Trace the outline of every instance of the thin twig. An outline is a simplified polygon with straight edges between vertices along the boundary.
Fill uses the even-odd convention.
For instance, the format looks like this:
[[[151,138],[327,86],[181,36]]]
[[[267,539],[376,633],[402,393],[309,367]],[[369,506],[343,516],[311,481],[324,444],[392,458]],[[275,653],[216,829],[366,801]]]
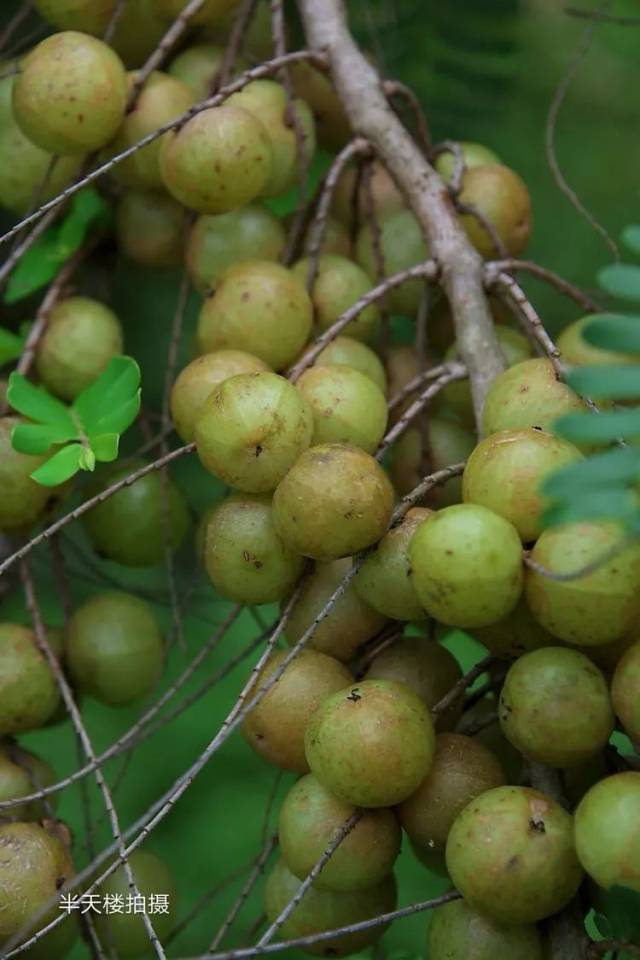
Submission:
[[[277,832],[263,842],[262,848],[258,856],[253,862],[252,870],[246,882],[218,930],[209,947],[210,952],[217,950],[227,932],[234,922],[264,871],[265,866],[278,843],[278,837]]]
[[[503,260],[489,262],[486,266],[487,282],[491,285],[495,274],[523,271],[531,274],[546,282],[571,299],[587,312],[599,312],[602,308],[583,291],[579,288],[554,272],[532,261],[508,258]]]
[[[434,718],[439,718],[459,697],[469,687],[484,673],[492,666],[496,659],[493,655],[489,655],[481,660],[456,682],[452,688],[432,707],[431,712]]]
[[[105,43],[109,45],[113,38],[118,24],[128,2],[128,0],[118,0],[112,13],[102,38]]]
[[[585,10],[571,7],[567,7],[564,11],[567,15],[578,18],[590,20],[595,20],[602,23],[608,23],[625,26],[640,26],[640,17],[628,16],[615,16],[602,12],[590,10]]]
[[[0,36],[0,51],[2,51],[15,32],[29,15],[32,9],[32,0],[25,0],[18,8],[13,16],[8,22]]]
[[[487,273],[487,282],[489,286],[503,292],[523,317],[536,340],[540,345],[552,364],[557,377],[560,379],[565,372],[560,353],[552,339],[546,330],[542,321],[537,312],[518,283],[508,272]]]
[[[136,74],[135,80],[129,95],[128,106],[130,110],[151,74],[161,66],[188,27],[191,20],[203,6],[206,0],[189,0],[163,36],[154,50],[141,68]]]
[[[231,29],[218,76],[214,79],[214,85],[211,92],[215,93],[221,87],[228,83],[242,50],[248,29],[255,11],[257,0],[242,0],[234,16]]]
[[[390,398],[388,405],[388,411],[391,413],[426,383],[430,381],[462,367],[458,362],[440,364],[423,371],[414,377],[399,391]]]
[[[385,80],[383,86],[388,97],[392,98],[396,96],[404,99],[410,108],[415,119],[417,138],[427,158],[431,159],[433,152],[433,146],[427,118],[418,98],[413,90],[405,84],[397,80]]]

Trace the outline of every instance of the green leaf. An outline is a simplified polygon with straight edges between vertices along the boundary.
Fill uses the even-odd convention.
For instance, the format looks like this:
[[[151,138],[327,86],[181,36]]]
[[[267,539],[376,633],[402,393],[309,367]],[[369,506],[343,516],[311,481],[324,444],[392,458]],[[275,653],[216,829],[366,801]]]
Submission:
[[[96,459],[101,462],[112,462],[117,458],[119,446],[119,433],[108,433],[89,438],[91,449],[95,455]]]
[[[556,526],[562,524],[585,521],[618,520],[631,532],[640,526],[640,499],[634,490],[627,488],[610,488],[599,490],[589,490],[576,495],[571,499],[552,504],[544,510],[542,520],[543,526]]]
[[[543,481],[542,490],[544,494],[553,498],[566,498],[570,500],[584,490],[605,486],[611,488],[640,480],[640,448],[624,447],[594,455],[584,460],[576,462],[553,473]]]
[[[116,433],[121,434],[134,422],[140,410],[141,402],[141,391],[137,390],[134,396],[120,407],[104,414],[92,427],[96,434],[109,433]]]
[[[18,336],[0,327],[0,366],[10,362],[18,358],[21,354],[24,347],[24,338]]]
[[[633,409],[610,412],[577,414],[569,414],[558,419],[554,424],[554,432],[571,442],[581,444],[601,443],[613,441],[621,437],[628,439],[640,436],[640,410]]]
[[[93,187],[87,187],[74,196],[69,213],[60,226],[57,239],[59,255],[65,260],[78,249],[83,242],[90,227],[103,223],[108,219],[110,212],[108,204]]]
[[[4,297],[5,303],[11,304],[30,295],[48,284],[55,276],[60,266],[57,241],[57,229],[52,227],[42,235],[22,257],[11,274],[9,279]]]
[[[96,457],[93,451],[90,448],[84,447],[83,448],[79,463],[81,469],[87,471],[92,472],[95,470],[96,462]]]
[[[594,912],[593,919],[597,929],[604,939],[608,939],[612,937],[612,929],[608,919],[604,913]]]
[[[622,231],[621,238],[624,245],[635,254],[640,255],[640,225],[629,225]]]
[[[46,453],[55,445],[73,440],[79,439],[77,429],[66,429],[63,425],[45,424],[19,423],[13,429],[11,436],[12,448],[19,452],[30,455],[41,455]]]
[[[573,368],[567,373],[565,378],[567,383],[580,394],[594,398],[627,399],[635,399],[640,398],[640,365],[622,365],[608,364]]]
[[[75,431],[76,427],[67,406],[59,400],[50,395],[45,389],[37,387],[21,374],[13,372],[9,379],[7,397],[11,406],[21,414],[29,419]]]
[[[611,295],[620,299],[635,301],[640,301],[640,267],[629,264],[619,263],[609,265],[603,268],[598,272],[597,279],[601,288]]]
[[[81,468],[81,459],[83,455],[84,447],[79,443],[74,443],[64,447],[56,453],[35,471],[31,475],[32,479],[44,486],[56,486],[66,481],[75,475]]]
[[[582,334],[584,339],[590,344],[603,349],[632,354],[640,354],[640,316],[615,314],[603,314],[596,317],[584,327]]]
[[[121,433],[129,427],[137,415],[140,405],[140,368],[133,358],[126,356],[119,356],[112,359],[105,370],[98,379],[78,396],[74,402],[73,407],[81,421],[88,435],[117,432]]]
[[[614,886],[605,893],[604,911],[610,923],[614,938],[633,941],[640,939],[640,893],[623,886]]]

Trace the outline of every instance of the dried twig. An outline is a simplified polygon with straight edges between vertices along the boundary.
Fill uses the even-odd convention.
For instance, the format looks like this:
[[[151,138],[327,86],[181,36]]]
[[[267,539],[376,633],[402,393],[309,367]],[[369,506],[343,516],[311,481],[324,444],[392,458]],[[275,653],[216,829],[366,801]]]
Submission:
[[[503,260],[489,262],[486,266],[487,281],[490,286],[496,274],[515,272],[521,271],[529,273],[546,282],[571,299],[587,312],[597,312],[602,308],[582,290],[552,271],[532,261],[508,258]]]

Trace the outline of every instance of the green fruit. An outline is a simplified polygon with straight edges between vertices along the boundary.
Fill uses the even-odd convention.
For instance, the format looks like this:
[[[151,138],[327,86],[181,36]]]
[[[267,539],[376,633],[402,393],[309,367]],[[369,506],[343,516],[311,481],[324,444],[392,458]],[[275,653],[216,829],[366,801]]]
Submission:
[[[303,777],[291,788],[282,805],[279,820],[279,839],[282,856],[289,870],[301,880],[305,878],[347,820],[356,812],[356,808],[334,797],[312,774]],[[361,818],[335,851],[314,882],[314,887],[341,892],[364,890],[379,885],[391,872],[395,861],[400,851],[401,831],[396,817],[391,810],[382,808],[362,812]]]
[[[368,346],[350,337],[340,335],[323,349],[314,362],[315,367],[330,365],[341,365],[353,368],[369,378],[379,389],[383,394],[387,394],[387,386],[386,375],[383,364],[376,353]]]
[[[164,639],[151,607],[145,601],[125,592],[106,592],[96,594],[75,611],[69,622],[65,642],[65,662],[72,678],[79,688],[104,704],[117,707],[129,704],[152,692],[161,675],[164,661]]]
[[[273,490],[309,445],[313,428],[313,419],[310,407],[300,392],[284,378],[270,372],[237,375],[225,380],[207,398],[195,422],[195,436],[198,455],[205,468],[231,486],[246,492],[261,493]]]
[[[500,697],[499,719],[505,736],[526,758],[557,768],[578,765],[597,755],[606,746],[614,726],[614,716],[607,684],[603,675],[588,658],[579,652],[559,647],[547,647],[523,655],[509,668]]]
[[[508,429],[535,427],[550,433],[556,420],[564,414],[586,411],[586,405],[575,392],[557,378],[553,366],[548,359],[534,358],[516,364],[496,377],[487,395],[483,412],[483,433],[487,435]]]
[[[422,636],[408,636],[401,639],[377,655],[369,667],[365,675],[366,680],[388,680],[402,683],[414,691],[429,709],[433,708],[453,687],[462,675],[459,664],[449,650],[435,641]],[[460,695],[438,718],[435,723],[436,731],[450,730],[455,726],[462,712],[464,696]]]
[[[49,764],[38,756],[12,744],[0,749],[0,801],[7,801],[26,796],[52,784],[57,779],[53,770]],[[52,795],[41,801],[33,801],[0,810],[0,818],[23,821],[40,820],[49,815],[50,808],[55,805],[56,796]]]
[[[122,252],[133,261],[143,265],[157,268],[179,266],[183,259],[184,231],[186,219],[184,208],[169,196],[164,194],[130,190],[123,193],[116,206],[116,232],[118,244]]]
[[[613,678],[611,690],[614,708],[616,713],[629,736],[634,741],[640,742],[640,642],[636,642],[627,651],[618,663]]]
[[[308,368],[297,381],[298,388],[311,407],[314,426],[312,440],[313,445],[325,443],[350,443],[370,453],[374,453],[383,438],[387,423],[387,407],[384,395],[376,385],[366,376],[353,368],[341,365],[325,365]]]
[[[537,922],[561,910],[573,897],[581,883],[583,874],[575,852],[573,840],[573,818],[557,803],[543,793],[525,787],[503,786],[487,791],[466,806],[451,826],[446,847],[447,869],[454,885],[470,905],[498,923],[512,925]]]
[[[214,216],[202,216],[197,219],[189,234],[185,253],[187,269],[196,290],[206,295],[216,288],[225,271],[233,266],[249,260],[276,261],[281,257],[286,241],[286,233],[280,220],[265,206],[259,203],[254,203],[240,209]]]
[[[294,91],[312,110],[319,144],[328,150],[340,150],[353,136],[351,125],[333,84],[327,75],[310,63],[300,62],[291,65],[290,72]]]
[[[357,264],[344,257],[332,255],[326,255],[319,257],[318,270],[311,292],[316,321],[321,332],[329,329],[346,311],[371,290],[374,285],[366,272]],[[347,336],[369,342],[376,337],[380,314],[377,304],[372,304],[366,308],[341,331]],[[302,259],[293,268],[293,274],[306,286],[309,267],[309,259]]]
[[[397,902],[395,878],[391,875],[378,885],[369,889],[347,893],[318,889],[312,886],[307,890],[299,903],[280,929],[280,935],[284,939],[310,936],[371,919],[394,910]],[[314,944],[299,948],[303,952],[313,955],[339,957],[358,952],[378,940],[386,930],[388,924],[381,924],[351,933],[322,940]],[[292,874],[281,859],[276,864],[268,876],[265,889],[264,906],[268,921],[273,923],[296,893],[300,885],[299,879]]]
[[[534,616],[549,633],[563,641],[582,647],[611,643],[625,636],[637,623],[640,612],[640,547],[632,546],[619,552],[588,575],[565,581],[555,581],[532,570],[527,569],[525,590],[527,601]],[[624,533],[616,523],[569,523],[545,530],[531,552],[531,559],[556,575],[576,572],[607,554],[619,544],[623,543]]]
[[[259,604],[281,600],[288,595],[302,574],[304,563],[303,558],[287,550],[274,529],[270,495],[236,494],[223,501],[210,516],[207,526],[204,554],[204,563],[211,582],[218,593],[238,603]]]
[[[68,401],[74,400],[78,394],[92,384],[106,368],[110,360],[123,352],[123,337],[121,324],[116,315],[102,303],[86,297],[72,297],[57,304],[52,311],[50,318],[36,351],[36,368],[45,386],[59,396]]]
[[[402,209],[381,219],[379,224],[381,249],[384,262],[384,278],[388,277],[427,260],[429,255],[428,248],[418,221],[414,214],[408,210]],[[424,281],[417,279],[406,281],[389,292],[386,298],[389,307],[393,312],[411,316],[415,315],[419,307],[424,291]],[[376,256],[371,225],[365,225],[359,231],[356,242],[356,259],[370,276],[377,279]]]
[[[462,152],[466,169],[487,164],[495,165],[500,163],[500,159],[492,150],[481,144],[470,142],[459,142],[459,146]],[[434,165],[436,170],[445,181],[450,181],[456,166],[456,159],[454,154],[448,151],[440,154],[437,158]]]
[[[346,663],[352,660],[359,646],[374,637],[386,623],[386,619],[360,598],[352,581],[327,614],[318,625],[309,641],[309,646]],[[285,628],[286,639],[290,645],[294,645],[312,624],[352,566],[352,557],[346,557],[327,563],[317,563],[313,572],[304,581],[297,601],[292,609]]]
[[[289,120],[289,110],[293,111],[304,138],[305,156],[311,159],[315,153],[316,143],[315,126],[311,110],[303,100],[294,99],[289,106],[284,86],[270,79],[260,79],[251,82],[239,92],[232,95],[227,102],[231,107],[245,110],[259,121],[267,133],[272,150],[272,164],[270,173],[260,192],[262,196],[271,197],[278,196],[296,185],[298,178],[298,139],[293,119]]]
[[[535,925],[499,926],[484,914],[474,910],[463,900],[456,900],[438,908],[430,920],[427,942],[429,960],[493,960],[497,957],[512,960],[544,960],[543,941]]]
[[[141,67],[155,50],[167,31],[166,21],[159,16],[154,8],[156,0],[127,0],[117,22],[111,43],[112,47],[119,55],[127,68]]]
[[[524,598],[521,598],[517,605],[504,619],[483,628],[474,628],[473,633],[474,637],[484,645],[490,653],[499,658],[508,660],[516,658],[527,652],[550,646],[557,646],[557,642],[538,622],[533,616]]]
[[[580,803],[575,814],[575,841],[577,853],[582,866],[600,887],[607,888],[618,885],[640,892],[640,772],[625,772],[603,779],[589,790]]]
[[[331,200],[331,210],[338,220],[351,230],[354,226],[354,212],[357,216],[357,225],[361,226],[369,222],[370,205],[377,220],[388,217],[406,208],[406,202],[392,177],[380,161],[374,159],[370,164],[368,170],[361,173],[356,166],[348,166],[340,176]],[[356,190],[358,194],[356,204]]]
[[[151,896],[163,896],[168,898],[169,913],[155,911],[150,918],[155,932],[161,944],[168,937],[174,926],[176,918],[176,894],[174,882],[168,866],[154,854],[138,849],[129,856],[128,860],[137,888],[149,905]],[[124,912],[101,913],[94,918],[97,931],[105,943],[122,958],[135,958],[149,956],[149,938],[142,915]],[[101,897],[120,895],[126,903],[131,891],[124,865],[120,865],[99,887]]]
[[[313,650],[302,650],[287,666],[281,677],[245,719],[242,729],[245,737],[252,748],[272,765],[302,773],[309,772],[309,766],[305,753],[305,733],[311,717],[319,706],[332,694],[345,688],[351,681],[351,672],[334,658]],[[256,695],[282,663],[286,655],[284,651],[276,651],[258,676],[249,695],[249,701]]]
[[[181,372],[175,382],[171,394],[170,402],[171,414],[176,431],[185,443],[193,440],[196,422],[209,396],[221,383],[233,376],[268,371],[268,366],[262,360],[245,352],[237,350],[220,350],[213,353],[206,353],[189,363]]]
[[[517,256],[525,249],[531,230],[531,197],[525,184],[516,173],[504,165],[494,163],[469,167],[464,174],[459,199],[461,203],[471,205],[489,221],[500,238],[508,256]],[[488,231],[473,214],[463,214],[460,219],[471,242],[484,258],[493,259],[500,256]]]
[[[461,504],[444,508],[418,527],[409,546],[412,584],[422,604],[429,614],[439,621],[451,626],[464,627],[486,626],[507,616],[515,606],[522,591],[523,577],[521,544],[516,530],[509,522],[486,508],[471,504]]]
[[[21,418],[13,416],[0,417],[0,530],[5,532],[18,531],[36,522],[44,512],[52,495],[51,488],[40,485],[31,479],[31,474],[45,462],[48,456],[32,456],[20,453],[14,450],[11,444],[11,435],[14,428],[25,421]]]
[[[100,37],[105,33],[116,7],[117,0],[35,0],[35,8],[41,16],[59,30],[74,30]]]
[[[20,625],[5,622],[0,625],[0,734],[14,734],[41,727],[55,712],[60,701],[60,694],[52,671],[45,657],[38,648],[33,631]]]
[[[339,691],[325,699],[309,721],[305,738],[306,759],[312,772],[324,787],[341,800],[362,807],[385,807],[400,803],[415,791],[431,767],[435,749],[435,735],[430,713],[420,698],[404,684],[386,680],[366,680]]]
[[[164,481],[160,474],[152,472],[114,494],[84,515],[83,522],[94,549],[99,555],[126,566],[143,567],[155,565],[164,560],[167,545],[174,550],[180,545],[186,535],[189,525],[188,508],[181,493],[171,480]],[[97,494],[128,476],[145,465],[145,461],[138,460],[106,470],[92,492]]]
[[[252,201],[262,192],[272,170],[272,152],[267,133],[261,122],[248,112],[226,102],[223,106],[203,110],[194,116],[177,131],[170,131],[164,140],[160,155],[160,167],[165,186],[178,201],[200,213],[219,214],[234,210]]]
[[[312,324],[313,306],[303,284],[289,270],[278,264],[262,260],[251,260],[229,268],[222,276],[214,294],[205,300],[198,319],[197,341],[200,352],[209,352],[223,348],[240,349],[259,357],[275,370],[281,370],[294,361],[309,337]]]
[[[579,450],[570,443],[544,431],[531,428],[517,430],[505,430],[491,435],[479,443],[467,461],[463,477],[463,498],[465,502],[479,504],[502,516],[514,526],[525,543],[536,540],[542,531],[541,522],[544,501],[540,492],[543,482],[552,472],[584,458]]]
[[[475,447],[476,441],[474,434],[452,420],[429,415],[420,422],[420,428],[410,428],[404,432],[392,448],[389,472],[397,492],[402,496],[413,490],[426,475],[454,464],[464,462]],[[462,481],[460,476],[455,476],[431,490],[421,501],[434,507],[447,506],[460,502],[462,498]]]
[[[41,148],[55,154],[83,154],[104,146],[116,133],[125,115],[127,92],[127,78],[122,63],[113,50],[100,40],[83,33],[65,31],[48,37],[36,46],[22,61],[22,70],[14,85],[13,102],[16,121],[28,138]]]
[[[386,531],[390,522],[393,504],[393,490],[384,471],[370,455],[356,447],[338,444],[323,444],[310,449],[301,455],[275,490],[273,504],[275,526],[284,541],[293,551],[317,560],[328,561],[352,555],[376,542]]]
[[[346,258],[351,260],[352,248],[352,240],[348,231],[340,221],[329,215],[325,221],[323,237],[319,252],[321,256],[328,255],[335,255]],[[304,239],[301,245],[302,249],[308,250],[311,241],[312,231],[311,226],[305,234]],[[291,227],[295,214],[284,218],[285,226]]]
[[[188,47],[175,57],[168,68],[168,73],[183,83],[191,90],[196,102],[202,101],[211,95],[217,78],[223,65],[225,52],[223,47],[210,43],[198,43]]]
[[[239,0],[204,0],[202,7],[191,18],[190,23],[195,26],[217,24],[223,21],[226,16],[234,10]],[[153,0],[154,7],[159,15],[169,20],[175,20],[187,5],[188,0]]]
[[[597,365],[613,364],[630,365],[637,364],[640,360],[639,354],[617,352],[603,349],[592,345],[583,338],[583,332],[586,326],[594,321],[601,321],[606,319],[608,315],[596,314],[590,314],[566,326],[556,341],[556,345],[562,357],[563,362],[569,366],[586,365],[592,364]]]

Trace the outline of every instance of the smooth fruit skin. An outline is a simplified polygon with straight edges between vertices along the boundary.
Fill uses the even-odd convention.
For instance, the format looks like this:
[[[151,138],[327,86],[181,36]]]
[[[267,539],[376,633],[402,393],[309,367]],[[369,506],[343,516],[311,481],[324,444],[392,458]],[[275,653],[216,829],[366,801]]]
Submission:
[[[213,89],[214,83],[220,72],[224,58],[224,48],[212,43],[198,43],[189,46],[181,52],[172,60],[168,70],[169,74],[179,80],[191,90],[196,102],[200,102],[210,96]]]
[[[393,445],[389,468],[390,476],[399,495],[403,496],[415,488],[425,475],[466,460],[476,445],[475,435],[454,420],[430,415],[418,422],[421,426],[408,428]],[[449,506],[460,502],[462,498],[462,481],[460,476],[454,476],[445,483],[434,488],[420,501],[434,507]]]
[[[35,0],[35,8],[41,16],[59,30],[74,30],[100,37],[105,31],[116,7],[117,0]]]
[[[351,443],[370,453],[374,453],[383,438],[387,423],[387,408],[385,396],[367,376],[352,368],[338,364],[307,368],[297,382],[297,386],[312,408],[314,425],[312,444],[333,443]]]
[[[500,696],[499,717],[504,736],[527,758],[556,768],[577,766],[597,755],[606,746],[614,726],[614,716],[607,683],[603,675],[587,657],[576,651],[558,647],[548,647],[525,654],[509,668]]]
[[[557,640],[541,626],[533,616],[523,596],[512,611],[502,620],[483,628],[474,628],[473,633],[474,637],[487,648],[489,652],[500,659],[509,660],[515,659],[525,653],[549,646],[557,646]]]
[[[466,169],[477,166],[500,163],[499,157],[489,148],[481,144],[472,142],[461,142],[458,144],[461,149]],[[450,180],[457,165],[455,156],[452,152],[444,151],[437,158],[434,165],[436,170],[445,181]]]
[[[175,549],[181,544],[189,528],[189,516],[186,503],[180,491],[170,480],[166,487],[160,475],[153,472],[119,491],[89,511],[82,520],[95,552],[102,556],[126,566],[141,567],[153,566],[165,558],[166,546]],[[145,461],[135,461],[106,471],[92,492],[97,493],[118,482],[145,465]],[[167,495],[169,523],[167,523]]]
[[[201,213],[219,214],[234,210],[252,201],[261,193],[269,177],[272,165],[272,152],[267,133],[260,121],[246,111],[227,104],[199,112],[177,131],[169,131],[163,143],[160,155],[160,164],[163,181],[171,194],[184,205]]]
[[[301,575],[304,567],[304,559],[287,550],[274,529],[270,495],[237,494],[226,499],[215,509],[207,524],[204,558],[207,573],[217,593],[238,603],[258,604],[274,602],[287,596]]]
[[[0,750],[0,801],[7,801],[26,796],[52,784],[57,779],[53,770],[48,763],[36,755],[22,749],[15,744],[10,744]],[[39,820],[49,815],[50,809],[56,805],[56,794],[47,796],[44,801],[33,801],[0,809],[0,818],[20,821]]]
[[[434,911],[429,924],[427,940],[427,954],[430,960],[495,960],[501,958],[512,960],[544,960],[543,941],[535,925],[499,926],[488,917],[471,908],[463,899],[448,903]]]
[[[306,400],[296,388],[281,376],[270,372],[250,374],[240,374],[225,380],[207,398],[195,423],[195,437],[198,455],[205,468],[231,486],[248,493],[272,492],[310,443],[313,427],[312,412]]]
[[[427,260],[429,255],[428,248],[419,224],[413,213],[408,210],[402,209],[382,219],[379,225],[381,246],[384,263],[384,276],[388,277]],[[424,292],[424,282],[417,279],[407,281],[390,291],[386,298],[389,307],[394,312],[412,316],[417,312]],[[377,277],[376,257],[372,229],[369,225],[365,225],[359,231],[356,242],[356,259],[372,279]]]
[[[387,530],[393,507],[393,489],[384,471],[370,455],[356,447],[343,444],[324,444],[313,447],[302,454],[278,486],[274,494],[273,506],[276,528],[286,544],[296,552],[320,561],[329,561],[352,555],[376,542]]]
[[[121,324],[116,315],[102,303],[86,297],[73,297],[59,303],[53,310],[36,352],[36,368],[43,382],[52,392],[70,402],[83,390],[92,384],[105,369],[111,359],[123,352],[123,337]]]
[[[190,278],[198,291],[207,295],[216,288],[225,271],[231,267],[248,260],[278,261],[286,244],[286,232],[280,220],[264,205],[256,202],[240,209],[217,215],[203,215],[198,218],[190,231],[185,250],[186,263]]]
[[[544,479],[554,471],[582,459],[582,453],[572,444],[544,431],[527,428],[519,430],[505,430],[487,437],[478,444],[468,460],[463,475],[462,487],[464,502],[483,505],[508,520],[515,527],[524,543],[536,540],[541,532],[541,517],[544,504],[540,491]]]
[[[75,611],[69,622],[65,639],[65,662],[72,678],[79,688],[101,702],[111,706],[123,706],[131,703],[151,692],[160,678],[164,662],[164,639],[150,605],[134,595],[114,591],[96,594]]]
[[[447,869],[454,885],[472,908],[479,910],[497,923],[512,925],[537,922],[561,910],[575,894],[583,878],[583,873],[575,852],[573,840],[573,818],[556,802],[544,794],[529,788],[513,786],[501,786],[485,792],[465,807],[451,827],[446,846]]]
[[[165,35],[167,27],[166,21],[160,17],[154,8],[155,0],[128,0],[117,22],[111,44],[127,68],[137,68],[143,65]]]
[[[300,879],[305,878],[347,820],[357,811],[355,807],[334,797],[312,774],[303,777],[291,788],[282,805],[279,820],[279,840],[282,856],[289,870]],[[339,845],[314,882],[315,888],[346,892],[368,889],[382,882],[391,872],[400,850],[401,832],[397,818],[390,809],[381,808],[376,810],[363,811],[360,820]]]
[[[386,624],[386,618],[366,603],[359,596],[352,580],[330,611],[319,623],[307,645],[346,663],[352,660],[359,646],[374,636]],[[314,570],[302,583],[299,596],[291,611],[285,627],[285,635],[288,643],[292,646],[299,640],[321,612],[352,566],[352,557],[346,557],[327,563],[317,563]]]
[[[622,550],[587,576],[565,581],[555,581],[536,572],[532,568],[527,569],[525,590],[527,602],[534,616],[549,633],[563,641],[582,647],[611,643],[627,635],[637,622],[640,614],[640,547],[633,546]],[[544,530],[531,552],[531,559],[556,574],[576,572],[605,555],[623,540],[623,532],[615,523],[574,523]]]
[[[314,362],[314,366],[335,365],[344,365],[357,370],[369,378],[386,396],[387,390],[387,380],[385,370],[381,360],[371,348],[357,340],[346,336],[339,336],[324,348]]]
[[[22,62],[22,70],[14,84],[13,99],[15,118],[25,135],[41,148],[55,154],[82,154],[101,148],[115,135],[125,115],[127,83],[124,67],[116,53],[102,41],[83,33],[66,31],[48,37],[35,47]]]
[[[263,372],[269,369],[266,363],[253,355],[237,350],[221,350],[199,356],[183,369],[177,378],[171,391],[170,406],[172,420],[177,433],[185,443],[192,442],[195,434],[195,424],[209,396],[221,383],[233,376],[244,374]]]
[[[563,414],[586,411],[586,406],[580,397],[565,384],[558,380],[551,362],[543,358],[533,358],[516,364],[497,376],[489,390],[486,398],[482,420],[483,434],[488,435],[504,430],[537,427],[551,434],[554,422]]]
[[[605,778],[590,789],[583,798],[575,812],[575,841],[577,853],[582,866],[600,887],[607,888],[618,885],[640,892],[640,772],[624,772]]]
[[[51,488],[44,487],[31,479],[31,474],[46,461],[47,456],[32,456],[20,453],[14,450],[11,444],[11,435],[14,428],[25,420],[15,416],[0,417],[0,530],[5,532],[18,531],[34,523],[44,511],[51,496]]]
[[[400,803],[414,792],[431,767],[435,750],[435,735],[430,713],[420,698],[404,684],[386,680],[366,680],[352,685],[327,698],[310,719],[305,736],[306,757],[311,771],[324,786],[340,800],[362,807],[385,807]]]
[[[316,278],[311,289],[311,295],[315,312],[315,320],[321,332],[329,329],[346,311],[371,290],[374,285],[369,275],[357,264],[345,257],[325,254],[319,258]],[[376,336],[380,315],[378,306],[374,303],[367,307],[343,329],[343,333],[347,336],[366,342],[372,341]],[[306,286],[310,261],[306,258],[297,262],[293,268],[293,272]]]
[[[205,300],[198,319],[197,344],[201,353],[224,348],[240,349],[257,356],[275,370],[282,370],[296,359],[310,335],[313,315],[313,306],[303,284],[286,268],[278,264],[262,260],[251,260],[229,268],[222,276],[214,294]]]
[[[614,709],[629,736],[633,741],[640,742],[640,642],[636,642],[624,655],[617,665],[613,678],[611,690]]]
[[[639,363],[640,358],[638,354],[624,353],[602,349],[587,342],[583,337],[583,331],[586,326],[594,321],[603,319],[606,315],[598,314],[590,314],[566,326],[556,341],[556,345],[565,364],[572,366],[592,364],[596,365],[611,364],[631,365]]]
[[[205,0],[199,11],[193,15],[190,21],[193,25],[215,25],[224,21],[225,17],[232,12],[237,5],[238,0]],[[154,9],[164,18],[170,20],[175,20],[187,4],[188,0],[153,0]]]
[[[351,259],[353,246],[351,237],[344,225],[334,217],[329,215],[326,219],[322,241],[320,248],[320,255],[335,255]],[[312,235],[311,226],[305,234],[302,249],[308,250]],[[284,224],[290,228],[293,222],[293,215],[284,218]]]
[[[426,611],[437,620],[450,626],[465,627],[487,626],[506,617],[515,606],[521,594],[523,585],[522,550],[517,531],[509,522],[486,508],[472,504],[461,504],[444,508],[418,527],[409,545],[412,584]]]
[[[375,215],[378,220],[392,215],[406,208],[406,202],[390,174],[379,160],[373,160],[368,164],[358,187],[359,173],[355,165],[349,166],[342,172],[332,196],[330,209],[337,219],[352,231],[354,224],[354,212],[357,216],[359,225],[366,223],[369,215],[369,205],[372,204]],[[356,189],[358,189],[357,206],[354,202]]]
[[[169,867],[153,853],[137,849],[129,857],[129,863],[140,894],[149,900],[151,895],[164,895],[168,897],[169,913],[154,913],[152,917],[153,928],[161,943],[170,935],[175,923],[177,910],[175,885]],[[124,912],[107,914],[103,912],[95,917],[96,928],[104,943],[108,943],[118,956],[125,958],[147,957],[149,949],[149,938],[142,916]],[[131,889],[124,868],[121,864],[116,871],[101,884],[99,890],[101,897],[118,895],[124,898],[125,904]]]
[[[19,733],[40,727],[54,715],[60,701],[60,694],[52,671],[44,655],[38,649],[33,631],[23,626],[5,622],[0,625],[0,735]]]
[[[306,773],[310,770],[305,753],[305,733],[309,722],[316,709],[331,695],[345,688],[351,681],[351,673],[345,666],[333,658],[314,650],[302,650],[287,666],[281,677],[245,719],[242,729],[245,737],[254,750],[270,763],[287,770]],[[249,697],[254,696],[281,665],[287,654],[283,651],[276,651],[256,679]]]
[[[300,62],[291,65],[291,77],[295,94],[303,99],[312,110],[319,144],[330,151],[341,149],[353,135],[351,125],[333,84],[326,74],[309,63]]]
[[[119,248],[131,260],[141,265],[157,268],[179,266],[183,260],[184,229],[186,220],[184,207],[165,194],[145,191],[129,190],[123,193],[116,206],[116,235]]]
[[[491,223],[508,255],[517,256],[526,248],[531,231],[531,198],[525,183],[513,170],[501,164],[487,164],[468,168],[463,176],[460,203],[471,205]],[[470,241],[484,258],[491,259],[501,254],[494,244],[492,236],[474,214],[463,214],[461,220]]]
[[[306,891],[302,899],[280,929],[280,936],[285,939],[310,936],[374,918],[394,910],[397,902],[396,879],[391,875],[376,886],[366,890],[345,893],[319,889],[313,886]],[[301,952],[312,955],[340,957],[355,953],[375,942],[383,935],[388,925],[382,924],[352,933],[327,939],[299,948]],[[264,897],[264,907],[268,921],[272,923],[292,899],[300,886],[300,880],[288,870],[282,858],[275,865],[267,878]]]

